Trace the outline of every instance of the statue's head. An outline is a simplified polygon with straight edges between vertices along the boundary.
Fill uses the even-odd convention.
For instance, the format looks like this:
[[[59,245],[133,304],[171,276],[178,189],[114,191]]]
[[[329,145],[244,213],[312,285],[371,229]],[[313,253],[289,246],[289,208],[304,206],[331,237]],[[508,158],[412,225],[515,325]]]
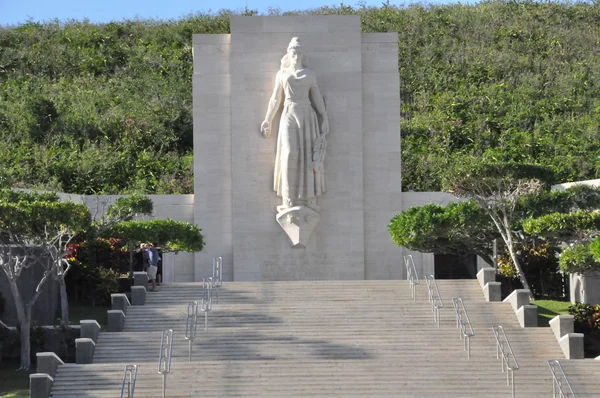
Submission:
[[[290,42],[288,46],[286,55],[282,58],[281,63],[281,68],[294,67],[301,67],[306,66],[306,59],[303,48],[297,37],[293,37]]]

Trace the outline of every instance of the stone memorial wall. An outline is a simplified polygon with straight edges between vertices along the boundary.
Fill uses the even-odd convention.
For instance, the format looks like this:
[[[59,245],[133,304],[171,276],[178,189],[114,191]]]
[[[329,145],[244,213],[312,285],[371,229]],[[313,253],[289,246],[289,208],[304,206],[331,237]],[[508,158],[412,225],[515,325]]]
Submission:
[[[195,203],[194,219],[207,235],[207,246],[195,259],[196,281],[210,274],[211,258],[223,256],[225,280],[383,279],[402,278],[401,250],[391,242],[387,229],[388,222],[401,208],[399,89],[396,34],[362,34],[359,16],[231,17],[231,35],[194,35],[194,70],[193,83],[194,105]],[[289,176],[306,173],[320,174],[306,161],[297,167],[280,161],[278,149],[285,148],[285,137],[295,133],[313,137],[305,146],[316,145],[314,140],[323,134],[323,111],[318,97],[323,97],[328,129],[325,159],[323,163],[324,192],[302,197],[291,183],[290,206],[285,206],[285,194],[274,190],[275,165],[288,167]],[[289,78],[284,81],[292,90],[282,89],[281,105],[275,109],[269,137],[265,139],[261,126],[268,117],[268,111],[280,71]],[[304,130],[303,122],[297,122],[302,132],[277,125],[283,113],[285,121],[298,119],[302,106],[312,106],[316,117],[314,130]],[[299,48],[306,64],[291,71],[282,66],[282,58],[290,54],[290,47]],[[308,174],[307,193],[315,185]],[[314,230],[309,234],[304,227],[315,222]],[[304,86],[305,76],[316,81]],[[310,87],[309,95],[297,94]],[[302,44],[292,46],[293,38]],[[301,210],[287,214],[292,208]]]

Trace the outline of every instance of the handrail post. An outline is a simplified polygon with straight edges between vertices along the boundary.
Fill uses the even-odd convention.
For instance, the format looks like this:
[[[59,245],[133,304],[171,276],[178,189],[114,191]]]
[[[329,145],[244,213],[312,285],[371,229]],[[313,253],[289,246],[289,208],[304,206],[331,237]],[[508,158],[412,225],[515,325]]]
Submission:
[[[138,365],[126,365],[124,369],[124,373],[123,377],[121,393],[120,397],[123,398],[127,397],[128,398],[134,398],[135,385],[137,377]],[[125,397],[125,390],[128,393]],[[127,384],[127,389],[125,388]]]
[[[219,302],[219,289],[222,285],[222,257],[215,257],[217,258],[213,258],[212,278],[214,282],[214,286],[217,288],[216,291],[216,300],[218,304]]]
[[[497,359],[501,359],[502,372],[506,371],[507,383],[511,388],[512,397],[515,398],[514,371],[519,369],[519,365],[503,327],[499,325],[491,326],[496,342],[496,347]],[[511,367],[511,360],[512,359],[513,364]]]
[[[434,275],[426,275],[425,278],[427,285],[429,294],[429,301],[432,306],[432,311],[434,315],[434,322],[436,322],[438,329],[440,326],[440,309],[444,307],[444,304],[435,279]]]
[[[474,332],[469,318],[463,302],[462,298],[453,298],[453,305],[455,310],[457,323],[457,328],[459,328],[461,341],[464,337],[463,347],[467,354],[469,360],[470,358],[470,338],[474,336]]]
[[[203,285],[202,298],[201,311],[204,312],[205,321],[205,325],[204,330],[207,331],[208,321],[208,314],[212,309],[212,297],[213,291],[214,281],[212,277],[208,278],[203,278]]]
[[[413,300],[416,301],[416,285],[419,285],[420,283],[412,255],[405,255],[404,258],[405,264],[407,271],[407,279],[409,283]]]
[[[192,301],[188,303],[186,322],[185,338],[189,343],[189,362],[193,361],[192,360],[192,344],[196,337],[198,312],[198,301]]]
[[[558,360],[549,360],[548,363],[550,370],[552,374],[553,392],[553,397],[556,397],[558,392],[560,398],[576,398],[576,395],[571,386],[562,366]],[[557,374],[556,369],[557,365],[560,372],[560,380]],[[569,388],[565,391],[563,388],[563,385]]]
[[[160,353],[158,367],[158,373],[163,375],[163,398],[166,398],[167,376],[171,369],[172,341],[173,343],[173,332],[172,328],[167,330],[163,330],[162,334],[161,343]]]

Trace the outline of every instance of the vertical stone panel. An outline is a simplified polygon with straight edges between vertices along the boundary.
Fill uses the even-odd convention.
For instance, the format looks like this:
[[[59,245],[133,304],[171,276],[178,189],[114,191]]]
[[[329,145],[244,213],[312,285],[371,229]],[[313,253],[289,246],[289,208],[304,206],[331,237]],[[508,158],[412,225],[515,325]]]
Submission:
[[[366,279],[400,279],[405,277],[406,273],[403,261],[403,250],[395,245],[391,240],[387,226],[392,217],[401,211],[400,125],[399,114],[400,110],[398,64],[397,54],[398,38],[396,33],[366,34],[362,35],[362,76],[363,88],[362,99],[363,103],[364,175],[365,261]]]
[[[223,276],[225,280],[233,280],[233,265],[231,195],[232,190],[231,171],[231,131],[230,114],[231,110],[230,35],[194,35],[193,115],[194,153],[194,221],[202,230],[206,241],[205,250],[194,255],[195,277],[197,281],[212,275],[212,257],[223,256]]]

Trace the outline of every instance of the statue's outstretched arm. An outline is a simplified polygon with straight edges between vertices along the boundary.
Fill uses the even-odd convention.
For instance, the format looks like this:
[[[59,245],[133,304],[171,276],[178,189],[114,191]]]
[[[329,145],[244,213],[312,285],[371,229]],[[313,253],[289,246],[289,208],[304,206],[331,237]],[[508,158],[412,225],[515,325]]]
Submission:
[[[282,87],[280,81],[280,76],[279,71],[276,76],[274,88],[271,98],[270,98],[268,107],[265,118],[261,125],[261,131],[264,137],[268,138],[271,133],[271,127],[273,119],[281,103],[283,95]]]

